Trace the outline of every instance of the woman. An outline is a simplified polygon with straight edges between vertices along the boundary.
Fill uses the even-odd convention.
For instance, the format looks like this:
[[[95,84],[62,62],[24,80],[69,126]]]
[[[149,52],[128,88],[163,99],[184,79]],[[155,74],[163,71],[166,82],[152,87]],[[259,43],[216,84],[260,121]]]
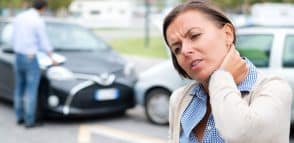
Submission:
[[[197,81],[175,91],[172,95],[170,103],[170,131],[169,142],[178,143],[216,142],[241,143],[289,143],[290,114],[292,97],[292,92],[290,86],[284,81],[277,77],[267,76],[257,71],[255,66],[247,59],[240,56],[234,45],[236,39],[234,26],[229,19],[216,9],[204,2],[198,1],[189,1],[174,8],[166,17],[163,24],[164,39],[170,49],[174,66],[181,76]]]

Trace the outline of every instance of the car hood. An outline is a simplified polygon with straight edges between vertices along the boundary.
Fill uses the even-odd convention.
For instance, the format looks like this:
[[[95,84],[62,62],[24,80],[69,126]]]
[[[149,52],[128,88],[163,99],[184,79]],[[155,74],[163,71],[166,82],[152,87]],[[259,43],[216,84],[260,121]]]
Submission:
[[[75,73],[95,74],[110,73],[115,73],[119,71],[122,71],[126,63],[126,61],[120,56],[116,53],[110,50],[102,50],[98,51],[63,51],[55,52],[62,55],[66,58],[66,60],[63,64],[63,66]]]

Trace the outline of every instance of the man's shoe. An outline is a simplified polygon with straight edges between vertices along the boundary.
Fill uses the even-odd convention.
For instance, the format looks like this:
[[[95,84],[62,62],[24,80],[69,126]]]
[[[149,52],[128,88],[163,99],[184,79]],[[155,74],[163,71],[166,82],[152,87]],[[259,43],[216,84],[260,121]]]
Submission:
[[[24,123],[24,120],[17,120],[17,124],[20,125]]]
[[[29,124],[25,124],[25,128],[29,129],[30,128],[39,127],[37,126],[42,126],[43,124],[39,122],[35,123]]]

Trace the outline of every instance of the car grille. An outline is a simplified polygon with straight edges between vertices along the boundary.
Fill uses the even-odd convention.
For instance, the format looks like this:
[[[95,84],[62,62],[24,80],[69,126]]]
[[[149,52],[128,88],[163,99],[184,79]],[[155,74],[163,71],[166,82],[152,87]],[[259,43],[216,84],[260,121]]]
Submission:
[[[133,107],[134,105],[134,93],[133,89],[127,86],[121,84],[115,83],[113,85],[107,86],[103,86],[96,84],[86,88],[78,92],[74,97],[70,106],[72,106],[76,108],[85,109],[103,108],[108,107],[115,107],[113,106],[122,107]],[[105,89],[108,88],[114,88],[118,89],[120,94],[119,98],[115,100],[111,100],[99,101],[95,100],[95,99],[94,95],[97,89]]]

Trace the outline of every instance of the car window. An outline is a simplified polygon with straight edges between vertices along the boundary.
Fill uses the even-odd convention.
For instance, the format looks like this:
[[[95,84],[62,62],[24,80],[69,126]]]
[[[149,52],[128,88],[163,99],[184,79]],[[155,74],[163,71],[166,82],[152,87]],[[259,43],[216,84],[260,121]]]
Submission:
[[[255,66],[260,67],[268,67],[269,65],[269,61],[271,46],[272,48],[273,35],[253,34],[248,34],[244,35],[241,35],[237,36],[236,46],[237,48],[240,53],[240,55],[246,57],[252,61]]]
[[[4,33],[3,32],[4,26],[5,28],[6,23],[0,22],[0,45],[4,44],[3,43],[3,38],[2,38]]]
[[[2,22],[1,24],[0,22],[0,45],[2,45],[2,35],[3,27],[4,27]],[[1,47],[0,46],[0,48],[1,48]]]
[[[99,39],[93,33],[87,29],[84,28],[76,25],[57,23],[49,23],[46,28],[48,35],[50,41],[54,48],[58,49],[67,50],[77,50],[102,49],[106,49],[108,48],[107,44],[103,41]],[[5,24],[7,25],[3,25],[3,29],[0,24],[0,43],[9,45],[11,44],[12,32],[12,25],[10,24]]]
[[[81,50],[86,49],[84,50],[95,49],[106,49],[107,45],[101,40],[97,38],[95,34],[87,29],[79,26],[70,24],[54,23],[47,23],[47,32],[52,45],[58,49],[70,50],[75,49]]]
[[[286,36],[283,55],[283,67],[294,67],[294,35],[290,35]]]
[[[1,31],[0,29],[1,34],[0,39],[1,42],[0,42],[3,46],[3,44],[10,45],[11,43],[12,29],[12,25],[10,24],[6,24],[2,23],[4,24],[0,27]]]

